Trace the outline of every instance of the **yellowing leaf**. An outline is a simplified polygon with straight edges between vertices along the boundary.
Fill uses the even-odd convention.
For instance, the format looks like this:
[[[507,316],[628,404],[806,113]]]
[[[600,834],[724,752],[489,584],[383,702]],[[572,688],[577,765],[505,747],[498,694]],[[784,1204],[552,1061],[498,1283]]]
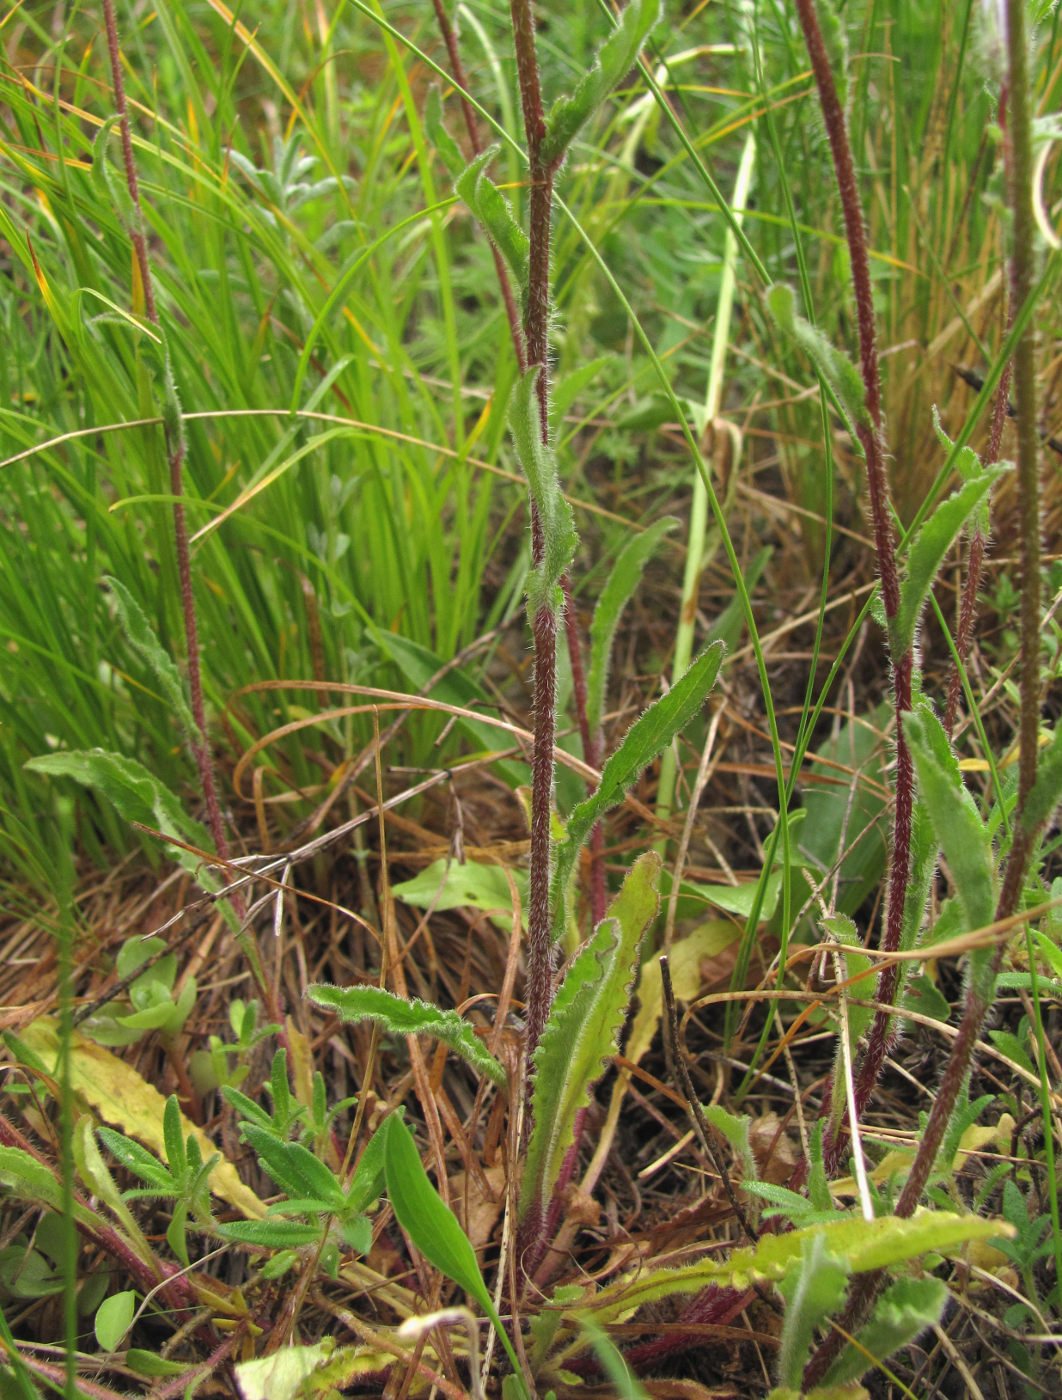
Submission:
[[[72,1038],[70,1061],[71,1088],[107,1122],[145,1145],[165,1160],[163,1130],[164,1096],[134,1069],[112,1053],[75,1031]],[[264,1203],[240,1179],[234,1165],[223,1158],[210,1174],[211,1191],[251,1219],[263,1218],[267,1212]],[[57,1025],[52,1018],[42,1016],[23,1029],[21,1039],[47,1063],[55,1064],[59,1048]],[[181,1114],[182,1135],[195,1137],[205,1160],[219,1150],[205,1133]]]
[[[703,985],[702,966],[704,960],[718,957],[726,948],[737,941],[740,931],[730,920],[713,920],[700,925],[684,938],[673,943],[669,956],[669,965],[676,998],[682,1001],[693,1001]],[[653,957],[643,968],[639,991],[639,1009],[632,1022],[625,1057],[636,1065],[650,1047],[659,1023],[662,1009],[662,988],[659,962]]]

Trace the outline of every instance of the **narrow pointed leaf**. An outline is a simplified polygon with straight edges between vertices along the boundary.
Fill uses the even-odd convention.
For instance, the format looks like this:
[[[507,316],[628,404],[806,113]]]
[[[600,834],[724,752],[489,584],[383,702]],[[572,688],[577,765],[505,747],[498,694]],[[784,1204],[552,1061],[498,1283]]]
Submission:
[[[188,737],[195,736],[197,729],[182,680],[173,658],[164,651],[144,611],[123,583],[118,578],[107,576],[104,581],[112,594],[122,627],[129,642],[149,666],[165,697]]]
[[[643,770],[652,762],[700,710],[717,677],[726,650],[720,641],[705,649],[668,693],[654,702],[633,725],[618,748],[605,763],[599,785],[593,794],[574,809],[568,821],[565,839],[558,846],[553,888],[555,933],[562,913],[569,878],[579,852],[597,820],[618,803]]]
[[[455,193],[463,200],[507,262],[519,287],[526,285],[528,273],[528,237],[517,221],[508,201],[486,173],[486,168],[499,152],[500,147],[495,145],[482,152],[469,163],[455,181]]]
[[[993,921],[995,906],[995,863],[990,836],[963,781],[958,763],[941,724],[928,706],[923,705],[903,717],[904,735],[911,749],[920,793],[955,883],[957,896],[964,913],[968,930],[980,929]]]
[[[543,1211],[548,1204],[564,1158],[573,1140],[576,1114],[589,1103],[590,1089],[603,1072],[608,1058],[618,1050],[618,1037],[628,1011],[630,990],[637,968],[638,951],[645,929],[657,913],[659,898],[656,885],[661,863],[656,853],[647,853],[632,868],[603,921],[569,969],[554,1002],[534,1057],[533,1126],[522,1183],[519,1209],[522,1217],[534,1203]]]
[[[440,89],[437,84],[433,84],[429,89],[425,103],[424,120],[429,139],[443,160],[449,171],[451,178],[458,179],[467,165],[458,144],[445,126]]]
[[[528,370],[516,384],[509,409],[509,424],[519,461],[527,479],[529,490],[540,519],[543,543],[543,560],[530,577],[527,594],[529,615],[533,618],[542,606],[559,607],[559,582],[575,555],[576,535],[571,508],[561,492],[555,455],[552,446],[542,441],[540,407],[536,388],[540,369],[536,366]]]
[[[890,643],[895,656],[904,655],[913,644],[921,614],[934,580],[945,556],[995,482],[1009,470],[1009,466],[995,466],[968,480],[955,494],[939,504],[918,531],[908,553],[904,578],[901,584],[899,609],[893,625]]]
[[[318,985],[307,989],[307,996],[317,1004],[335,1011],[343,1020],[354,1023],[372,1019],[394,1035],[427,1034],[441,1040],[499,1087],[504,1088],[507,1082],[506,1071],[476,1035],[473,1027],[454,1010],[442,1010],[419,999],[405,1000],[381,988],[366,986],[347,988]]]
[[[242,1128],[242,1135],[257,1154],[262,1165],[271,1177],[291,1198],[313,1198],[326,1202],[335,1209],[342,1209],[346,1204],[346,1197],[333,1173],[307,1149],[298,1143],[280,1141],[274,1134],[254,1125],[248,1124]]]
[[[546,166],[554,166],[560,162],[579,129],[590,119],[633,66],[643,45],[659,16],[659,0],[629,0],[616,26],[597,54],[591,68],[584,74],[573,93],[557,99],[547,117],[546,132],[541,148],[541,158]]]
[[[608,672],[614,637],[622,613],[642,578],[646,564],[656,551],[663,537],[679,523],[675,517],[662,517],[639,534],[633,535],[620,551],[598,600],[590,628],[591,652],[587,684],[587,714],[592,734],[600,727],[607,687]]]
[[[1039,755],[1036,779],[1020,814],[1020,819],[1023,829],[1030,835],[1034,834],[1040,826],[1048,821],[1062,800],[1062,724],[1057,724],[1048,746]]]
[[[597,1291],[591,1310],[600,1323],[606,1323],[634,1309],[670,1296],[694,1293],[709,1285],[743,1289],[756,1282],[778,1282],[799,1265],[805,1239],[821,1234],[830,1253],[846,1260],[855,1274],[894,1265],[930,1252],[954,1256],[968,1242],[1013,1233],[1014,1228],[999,1220],[935,1211],[904,1219],[888,1216],[869,1221],[855,1215],[782,1234],[764,1234],[755,1246],[734,1250],[727,1260],[712,1256],[678,1268],[646,1270]]]
[[[833,345],[821,331],[796,313],[795,293],[788,285],[779,283],[767,289],[766,300],[770,314],[784,334],[794,340],[807,355],[824,381],[829,385],[853,432],[857,424],[869,425],[870,419],[865,404],[865,391],[858,369],[846,356]]]

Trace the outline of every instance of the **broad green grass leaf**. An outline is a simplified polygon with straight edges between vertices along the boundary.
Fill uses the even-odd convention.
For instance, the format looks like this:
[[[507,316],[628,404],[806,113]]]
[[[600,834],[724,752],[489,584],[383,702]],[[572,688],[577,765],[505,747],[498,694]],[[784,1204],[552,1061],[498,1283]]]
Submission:
[[[795,294],[787,284],[777,283],[769,288],[766,295],[768,309],[779,328],[803,349],[824,381],[829,385],[853,432],[857,425],[869,426],[869,417],[865,404],[865,391],[859,371],[843,352],[838,350],[819,329],[797,314]]]
[[[187,697],[184,684],[173,660],[163,649],[147,616],[125,585],[117,577],[105,576],[104,581],[113,596],[123,630],[129,642],[149,666],[160,688],[189,739],[196,735],[197,728]]]
[[[899,1279],[886,1289],[875,1306],[869,1322],[857,1334],[857,1346],[849,1345],[823,1378],[825,1386],[839,1386],[856,1381],[870,1368],[866,1353],[881,1362],[912,1341],[923,1331],[939,1323],[948,1295],[947,1285],[941,1280],[932,1277]]]
[[[923,705],[903,716],[904,735],[911,749],[920,793],[955,883],[957,895],[969,930],[981,929],[992,923],[995,906],[995,863],[990,836],[963,781],[957,760],[941,724],[928,706]]]
[[[317,1004],[335,1011],[343,1020],[354,1023],[367,1019],[377,1021],[390,1033],[398,1035],[427,1034],[441,1040],[499,1087],[505,1088],[507,1080],[504,1068],[477,1037],[472,1026],[454,1010],[442,1010],[418,999],[406,1000],[380,988],[367,986],[342,988],[319,985],[308,988],[306,995]]]
[[[594,114],[633,66],[646,39],[657,21],[660,11],[659,0],[631,0],[621,13],[617,25],[596,55],[592,65],[583,75],[572,94],[563,96],[556,100],[546,119],[546,132],[541,145],[541,157],[544,164],[554,166],[560,162],[578,131]]]
[[[546,1209],[565,1156],[574,1139],[576,1113],[589,1103],[590,1089],[602,1073],[608,1058],[618,1050],[618,1037],[628,1011],[630,990],[637,968],[639,947],[646,928],[660,906],[656,883],[661,863],[656,853],[647,853],[630,870],[606,917],[569,968],[553,1004],[534,1057],[533,1127],[521,1186],[519,1212],[522,1218],[533,1204]]]
[[[799,1264],[805,1238],[821,1234],[830,1253],[847,1261],[854,1274],[889,1267],[931,1252],[954,1256],[969,1241],[994,1238],[1011,1230],[1004,1222],[968,1215],[929,1211],[911,1218],[883,1217],[869,1221],[855,1215],[779,1235],[764,1235],[755,1246],[733,1251],[729,1259],[707,1258],[681,1268],[648,1270],[599,1290],[590,1309],[601,1323],[666,1297],[697,1292],[706,1286],[745,1288],[756,1282],[779,1282]]]
[[[656,551],[663,537],[678,525],[676,517],[662,517],[638,534],[632,535],[617,556],[596,606],[590,628],[590,660],[587,679],[587,712],[591,733],[595,733],[600,728],[607,688],[608,672],[615,633],[622,613],[642,579],[646,564]]]
[[[938,505],[919,529],[908,551],[903,579],[901,583],[899,608],[891,628],[890,645],[895,656],[903,656],[913,645],[922,611],[935,578],[946,554],[996,481],[1010,469],[1006,466],[996,466],[965,482],[959,490]]]
[[[786,1304],[779,1351],[778,1372],[783,1385],[799,1387],[802,1371],[811,1353],[814,1334],[827,1318],[841,1307],[846,1293],[849,1269],[845,1259],[829,1253],[823,1233],[812,1233],[803,1239],[799,1265],[777,1284]]]
[[[242,1135],[259,1157],[260,1163],[276,1183],[292,1198],[312,1198],[328,1204],[332,1209],[341,1210],[346,1206],[346,1196],[334,1174],[307,1149],[298,1143],[281,1141],[275,1134],[254,1125],[247,1124],[242,1127]]]
[[[519,287],[527,285],[529,238],[516,220],[508,201],[486,173],[486,169],[499,153],[501,147],[494,145],[483,151],[471,161],[455,181],[455,192],[468,207],[507,262]]]
[[[723,645],[717,641],[704,651],[666,695],[660,697],[635,721],[618,748],[605,763],[599,785],[593,794],[575,808],[568,819],[566,836],[558,846],[552,896],[554,903],[553,926],[555,935],[562,920],[568,882],[578,854],[598,819],[622,800],[625,793],[643,771],[700,710],[717,677],[724,655]]]
[[[136,1294],[129,1290],[124,1290],[107,1297],[97,1310],[94,1320],[94,1330],[97,1341],[102,1351],[110,1353],[116,1351],[129,1328],[134,1317],[136,1305]]]
[[[207,829],[186,815],[174,794],[152,773],[136,760],[97,749],[84,751],[62,751],[32,758],[23,766],[33,771],[48,775],[69,777],[94,791],[111,803],[124,820],[155,828],[165,836],[172,836],[206,851],[213,848]],[[173,847],[168,850],[177,864],[191,875],[202,889],[214,893],[221,887],[218,880],[195,854]]]

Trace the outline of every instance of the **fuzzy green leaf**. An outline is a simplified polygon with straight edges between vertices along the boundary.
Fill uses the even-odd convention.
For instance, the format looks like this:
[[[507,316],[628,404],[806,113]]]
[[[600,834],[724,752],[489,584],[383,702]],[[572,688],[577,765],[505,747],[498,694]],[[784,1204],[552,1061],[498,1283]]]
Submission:
[[[847,1261],[854,1273],[889,1267],[930,1252],[954,1255],[968,1241],[992,1238],[1013,1230],[1001,1221],[945,1212],[926,1212],[911,1218],[883,1217],[869,1221],[855,1215],[778,1235],[763,1235],[755,1246],[734,1251],[729,1259],[707,1258],[679,1268],[649,1270],[608,1286],[595,1295],[592,1312],[602,1324],[632,1310],[672,1295],[694,1293],[709,1285],[742,1289],[754,1282],[778,1282],[799,1265],[804,1239],[821,1234],[830,1253]]]
[[[157,1191],[172,1194],[175,1188],[174,1175],[155,1156],[140,1144],[109,1127],[102,1126],[97,1130],[101,1139],[119,1164]]]
[[[1039,827],[1049,820],[1062,799],[1062,724],[1057,724],[1048,746],[1039,754],[1036,779],[1020,814],[1020,819],[1023,830],[1030,835],[1035,834]]]
[[[629,872],[606,917],[569,968],[552,1007],[535,1054],[533,1099],[534,1121],[521,1188],[519,1211],[522,1218],[533,1203],[546,1209],[565,1156],[574,1139],[576,1113],[589,1103],[590,1089],[603,1072],[606,1059],[618,1051],[618,1037],[626,1016],[642,937],[660,905],[656,884],[661,862],[655,853],[646,853]]]
[[[646,39],[657,21],[660,11],[659,0],[630,0],[614,29],[579,82],[574,92],[556,100],[546,120],[546,132],[541,145],[541,159],[546,166],[556,166],[561,160],[578,131],[593,115],[633,66]]]
[[[273,1218],[263,1220],[230,1222],[216,1226],[217,1233],[226,1239],[241,1243],[276,1249],[297,1248],[316,1243],[321,1239],[322,1229],[320,1225],[305,1224]]]
[[[61,751],[32,758],[24,764],[27,769],[47,775],[69,777],[108,800],[123,819],[158,829],[164,836],[173,836],[200,849],[211,850],[211,838],[203,826],[186,815],[177,799],[161,781],[138,761],[98,749],[84,751]],[[171,847],[172,858],[191,875],[202,889],[215,893],[220,887],[218,880],[194,853]]]
[[[508,201],[486,173],[486,168],[499,152],[500,146],[494,145],[483,151],[469,163],[455,181],[455,192],[465,203],[507,262],[518,285],[522,287],[527,284],[529,243],[527,235],[516,220]]]
[[[903,716],[903,732],[913,756],[919,790],[953,878],[968,930],[980,929],[992,923],[995,907],[995,863],[990,836],[963,781],[958,763],[942,726],[927,704]]]
[[[870,1368],[866,1353],[880,1362],[915,1339],[919,1333],[939,1322],[948,1296],[948,1289],[943,1281],[932,1277],[899,1279],[884,1292],[875,1307],[869,1322],[857,1335],[858,1346],[849,1345],[825,1375],[824,1385],[837,1386],[856,1381]]]
[[[717,677],[725,651],[722,643],[716,642],[705,650],[667,694],[657,699],[634,723],[618,748],[605,763],[599,785],[593,794],[574,809],[569,818],[565,839],[559,844],[553,883],[553,926],[555,935],[563,919],[563,910],[569,878],[580,850],[598,820],[621,801],[625,793],[643,771],[700,710]]]
[[[171,656],[164,651],[145,612],[123,583],[115,577],[105,576],[103,580],[112,594],[122,628],[129,642],[150,668],[161,690],[188,737],[195,736],[197,729],[180,674]]]
[[[526,477],[532,500],[538,512],[544,548],[542,563],[532,572],[527,589],[529,615],[533,619],[543,606],[560,607],[559,582],[574,557],[576,536],[571,508],[561,492],[555,455],[552,446],[542,441],[540,407],[536,388],[540,371],[536,365],[523,374],[515,386],[509,410],[509,424],[519,461]]]
[[[680,522],[674,517],[662,517],[639,534],[632,536],[619,552],[596,606],[590,629],[590,660],[587,682],[587,715],[591,733],[596,733],[601,724],[607,686],[608,671],[615,633],[622,613],[642,578],[646,564],[655,552],[664,536]]]
[[[798,344],[808,356],[818,372],[831,389],[854,434],[856,425],[870,426],[870,419],[865,404],[865,391],[859,371],[853,363],[827,339],[823,332],[796,313],[795,293],[788,285],[779,283],[768,288],[766,299],[769,312],[781,330]]]
[[[364,1212],[370,1204],[383,1194],[385,1187],[385,1139],[377,1131],[366,1144],[347,1188],[347,1211]]]
[[[333,1010],[346,1022],[374,1020],[394,1035],[427,1034],[441,1040],[499,1087],[504,1088],[507,1082],[504,1068],[477,1037],[472,1026],[454,1010],[442,1010],[418,999],[406,1000],[380,988],[367,986],[345,988],[317,985],[307,989],[307,996],[317,1004]]]
[[[424,109],[424,123],[430,141],[447,167],[452,179],[459,179],[466,165],[464,157],[456,141],[445,126],[440,88],[437,84],[432,84],[428,92]]]
[[[844,1300],[849,1274],[848,1262],[828,1251],[824,1234],[817,1232],[803,1238],[799,1265],[777,1284],[786,1304],[779,1353],[779,1375],[783,1385],[799,1387],[803,1368],[810,1354],[814,1333],[830,1315],[838,1311]]]
[[[328,1203],[334,1210],[343,1210],[347,1203],[346,1196],[334,1174],[307,1149],[298,1143],[281,1141],[273,1133],[251,1124],[245,1124],[241,1134],[257,1154],[262,1165],[275,1182],[292,1198],[313,1198]]]
[[[939,504],[917,532],[908,552],[903,580],[901,584],[899,608],[891,627],[890,644],[894,656],[903,656],[913,645],[922,610],[943,559],[995,482],[1011,468],[1005,465],[987,469],[964,484],[959,490]]]

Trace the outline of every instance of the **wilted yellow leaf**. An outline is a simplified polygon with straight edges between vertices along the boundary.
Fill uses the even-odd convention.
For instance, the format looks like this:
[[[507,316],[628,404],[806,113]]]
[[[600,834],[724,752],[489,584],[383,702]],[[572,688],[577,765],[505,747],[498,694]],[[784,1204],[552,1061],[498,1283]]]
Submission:
[[[129,1065],[108,1050],[74,1031],[71,1044],[70,1071],[72,1089],[108,1123],[138,1141],[164,1159],[163,1118],[166,1100],[160,1092]],[[210,1174],[211,1191],[252,1220],[266,1216],[266,1205],[241,1181],[233,1164],[223,1157]],[[21,1030],[20,1039],[46,1063],[55,1065],[59,1052],[58,1029],[54,1019],[42,1016]],[[205,1132],[181,1114],[183,1137],[194,1136],[206,1160],[218,1150]]]

